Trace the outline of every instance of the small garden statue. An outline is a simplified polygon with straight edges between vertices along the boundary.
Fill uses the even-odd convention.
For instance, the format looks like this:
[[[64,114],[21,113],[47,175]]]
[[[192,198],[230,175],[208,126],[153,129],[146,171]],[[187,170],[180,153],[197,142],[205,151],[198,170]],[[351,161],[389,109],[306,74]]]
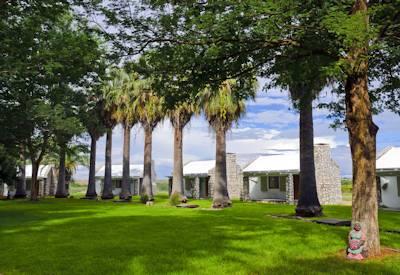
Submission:
[[[365,256],[364,244],[366,240],[366,237],[362,229],[361,223],[355,221],[352,225],[352,229],[349,234],[348,239],[347,259],[363,260]]]

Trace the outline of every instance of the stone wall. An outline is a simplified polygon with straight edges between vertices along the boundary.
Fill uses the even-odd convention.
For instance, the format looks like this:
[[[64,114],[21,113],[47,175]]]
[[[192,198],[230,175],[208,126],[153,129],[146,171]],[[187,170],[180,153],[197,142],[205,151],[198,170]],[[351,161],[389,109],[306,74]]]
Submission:
[[[288,176],[286,178],[286,202],[290,204],[294,204],[295,203],[294,196],[294,187],[293,174],[288,174]]]
[[[331,150],[329,144],[316,144],[314,147],[314,155],[316,174],[317,189],[319,200],[321,204],[337,204],[342,201],[341,186],[341,182],[340,171],[339,167],[336,163],[331,157]]]
[[[231,199],[240,199],[243,194],[243,175],[241,167],[237,164],[236,159],[236,154],[231,153],[227,153],[226,158],[227,172],[227,176],[228,194]],[[215,180],[215,167],[209,171],[209,197],[213,197],[213,188]]]

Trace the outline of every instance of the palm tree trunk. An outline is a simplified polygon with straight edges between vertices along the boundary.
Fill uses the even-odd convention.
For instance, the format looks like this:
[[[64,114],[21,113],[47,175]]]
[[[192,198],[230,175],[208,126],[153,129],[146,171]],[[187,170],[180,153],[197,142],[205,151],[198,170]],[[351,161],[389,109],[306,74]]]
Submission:
[[[14,198],[26,198],[26,171],[25,173],[26,162],[24,146],[20,146],[20,162],[19,166],[20,176],[16,184],[16,192],[14,196]]]
[[[313,123],[312,96],[308,95],[306,94],[301,98],[300,107],[300,174],[300,195],[296,210],[296,215],[304,217],[313,217],[322,215],[322,208],[319,201],[317,191],[315,170],[314,155],[314,142]]]
[[[229,198],[227,183],[226,157],[226,132],[221,129],[216,129],[216,157],[215,174],[214,191],[212,208],[223,208],[231,206],[231,202]]]
[[[36,161],[35,159],[31,158],[32,164],[32,174],[31,189],[30,200],[33,201],[37,201],[39,196],[39,189],[37,177],[38,173],[39,165]]]
[[[105,200],[108,199],[113,199],[113,195],[112,190],[113,186],[112,185],[112,159],[111,161],[112,153],[112,128],[108,128],[110,129],[107,129],[106,140],[105,161],[105,174],[104,179],[103,192],[101,198]]]
[[[123,173],[121,190],[120,197],[121,200],[130,200],[131,198],[130,185],[130,144],[131,128],[129,125],[125,125],[127,126],[124,126],[124,134],[123,155]]]
[[[154,200],[153,196],[152,185],[152,131],[153,131],[151,127],[147,126],[144,127],[145,133],[144,155],[144,163],[143,182],[142,186],[141,195],[142,197],[146,195],[149,202]]]
[[[369,256],[379,255],[381,253],[380,248],[379,228],[378,219],[378,205],[376,175],[376,137],[379,127],[373,122],[372,115],[372,108],[368,92],[368,51],[368,41],[361,47],[357,42],[348,54],[350,62],[357,62],[356,67],[358,69],[348,73],[345,85],[346,117],[346,124],[349,134],[350,145],[352,157],[353,171],[352,210],[352,222],[361,222],[367,238],[365,245]],[[352,10],[352,15],[357,16],[361,14],[364,18],[365,27],[369,29],[368,6],[367,0],[356,0]]]
[[[187,200],[184,193],[183,172],[183,127],[182,127],[178,125],[174,129],[174,157],[173,178],[171,194],[172,195],[177,194],[180,196],[180,200],[182,201],[186,201]]]
[[[57,188],[55,196],[57,198],[65,198],[68,196],[66,190],[65,176],[66,176],[65,166],[66,150],[65,145],[62,145],[60,148],[60,154],[59,171],[59,175],[58,179]]]
[[[87,190],[86,194],[86,198],[95,198],[97,197],[96,188],[95,174],[96,168],[96,151],[97,139],[95,135],[91,135],[91,140],[90,159],[89,176]]]

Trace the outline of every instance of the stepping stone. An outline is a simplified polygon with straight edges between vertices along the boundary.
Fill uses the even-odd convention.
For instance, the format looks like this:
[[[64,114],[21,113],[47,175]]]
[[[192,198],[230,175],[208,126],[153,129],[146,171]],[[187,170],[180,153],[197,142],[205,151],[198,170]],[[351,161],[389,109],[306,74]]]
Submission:
[[[349,220],[330,219],[329,219],[321,219],[317,220],[313,220],[313,222],[320,224],[322,224],[334,226],[351,226],[351,221]]]
[[[188,204],[180,204],[175,207],[182,208],[198,208],[199,206],[200,205]]]

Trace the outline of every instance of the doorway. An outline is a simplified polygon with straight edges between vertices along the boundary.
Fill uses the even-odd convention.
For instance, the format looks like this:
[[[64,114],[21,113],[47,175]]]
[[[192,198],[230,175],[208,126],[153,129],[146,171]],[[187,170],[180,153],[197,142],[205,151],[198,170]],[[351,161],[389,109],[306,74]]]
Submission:
[[[300,188],[299,184],[300,180],[300,176],[298,175],[293,175],[294,194],[294,200],[298,200],[300,196]]]

